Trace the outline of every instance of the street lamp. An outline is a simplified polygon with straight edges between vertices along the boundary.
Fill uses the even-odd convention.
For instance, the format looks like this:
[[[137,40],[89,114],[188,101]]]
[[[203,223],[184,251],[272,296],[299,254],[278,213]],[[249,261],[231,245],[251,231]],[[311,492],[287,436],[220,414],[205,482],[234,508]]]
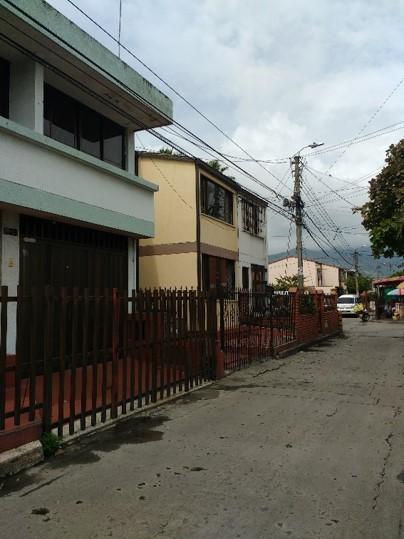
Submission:
[[[301,158],[300,154],[304,149],[309,148],[313,149],[324,145],[324,143],[318,143],[314,142],[303,147],[292,156],[294,164],[294,190],[292,198],[292,201],[284,201],[284,205],[288,206],[292,206],[295,210],[296,238],[296,253],[298,260],[298,288],[300,292],[304,291],[303,253],[302,233],[303,225],[302,210],[304,206],[301,196]]]

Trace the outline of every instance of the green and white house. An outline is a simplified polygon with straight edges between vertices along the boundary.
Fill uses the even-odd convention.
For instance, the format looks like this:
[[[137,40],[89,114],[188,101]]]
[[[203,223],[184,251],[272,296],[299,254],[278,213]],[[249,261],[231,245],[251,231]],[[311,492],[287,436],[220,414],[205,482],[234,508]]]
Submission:
[[[9,294],[15,294],[17,283],[27,287],[47,285],[94,287],[136,287],[137,239],[154,236],[154,196],[157,186],[135,174],[134,153],[134,132],[171,123],[173,102],[125,63],[43,0],[0,0],[0,146],[1,284],[9,286]],[[8,353],[12,353],[13,335],[9,335]]]

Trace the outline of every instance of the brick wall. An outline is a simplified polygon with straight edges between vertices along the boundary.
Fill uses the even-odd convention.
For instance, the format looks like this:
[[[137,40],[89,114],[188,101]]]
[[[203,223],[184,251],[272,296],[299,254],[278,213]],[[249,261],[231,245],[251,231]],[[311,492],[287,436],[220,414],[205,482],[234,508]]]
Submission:
[[[296,306],[296,340],[294,344],[308,343],[315,340],[321,336],[333,333],[340,329],[340,317],[337,308],[337,298],[336,294],[326,295],[321,291],[316,291],[311,294],[312,299],[315,306],[315,313],[300,313],[300,300],[299,293],[295,288],[289,291],[294,294],[294,299]]]

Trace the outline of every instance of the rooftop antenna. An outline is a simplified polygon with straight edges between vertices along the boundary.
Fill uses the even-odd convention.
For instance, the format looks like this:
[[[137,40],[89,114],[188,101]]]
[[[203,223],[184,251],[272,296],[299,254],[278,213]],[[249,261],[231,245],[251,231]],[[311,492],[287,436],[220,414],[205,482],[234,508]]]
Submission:
[[[121,57],[121,34],[122,16],[122,0],[119,0],[119,22],[118,41],[118,55],[120,59]]]

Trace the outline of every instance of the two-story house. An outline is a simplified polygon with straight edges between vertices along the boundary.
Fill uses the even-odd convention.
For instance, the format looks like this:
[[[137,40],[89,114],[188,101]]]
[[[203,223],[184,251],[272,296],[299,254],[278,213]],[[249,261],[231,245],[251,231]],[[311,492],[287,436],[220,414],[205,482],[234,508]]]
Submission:
[[[239,257],[238,268],[239,274],[238,281],[243,289],[249,289],[256,290],[261,289],[267,282],[266,274],[267,270],[267,222],[266,217],[268,204],[265,200],[245,189],[240,189],[238,197],[238,217],[239,239]]]
[[[239,188],[237,183],[200,160],[170,154],[139,152],[137,156],[137,173],[159,185],[159,190],[155,198],[155,236],[151,239],[141,240],[139,249],[140,287],[190,287],[206,289],[221,287],[233,288],[238,285],[237,265],[238,255],[237,195]]]
[[[318,289],[328,293],[334,290],[342,290],[346,289],[347,269],[328,263],[320,262],[320,261],[308,258],[304,258],[303,262],[304,270],[304,283],[305,287]],[[291,277],[297,275],[298,271],[298,260],[296,256],[289,256],[271,261],[268,265],[268,283],[275,283],[276,279],[285,276]]]
[[[0,139],[1,285],[8,285],[10,295],[15,294],[18,283],[28,290],[45,285],[76,286],[96,288],[115,287],[133,289],[136,284],[136,251],[139,238],[151,237],[154,232],[154,195],[159,187],[135,174],[134,151],[134,131],[170,124],[172,116],[172,102],[139,74],[43,0],[0,0]]]

